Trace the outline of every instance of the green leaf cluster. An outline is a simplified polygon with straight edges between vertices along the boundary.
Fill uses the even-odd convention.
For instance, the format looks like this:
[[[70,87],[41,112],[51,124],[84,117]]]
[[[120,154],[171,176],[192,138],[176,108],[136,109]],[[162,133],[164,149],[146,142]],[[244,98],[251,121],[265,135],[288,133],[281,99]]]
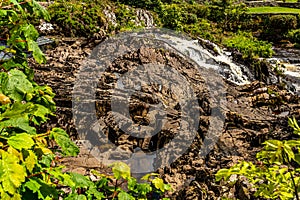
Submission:
[[[63,172],[63,166],[59,166],[57,162],[61,156],[77,156],[80,150],[70,139],[67,133],[58,127],[41,134],[36,128],[47,121],[49,116],[55,111],[54,93],[50,87],[39,85],[33,81],[34,73],[28,66],[26,51],[32,52],[36,61],[40,63],[45,61],[44,57],[36,42],[38,34],[33,25],[29,23],[28,14],[32,12],[33,16],[40,16],[48,21],[49,15],[35,0],[25,1],[8,0],[0,2],[0,11],[1,25],[5,25],[5,30],[7,34],[7,47],[0,49],[2,51],[12,54],[11,58],[0,62],[1,69],[0,74],[0,199],[28,200],[37,199],[45,200],[60,199],[72,200],[77,199],[85,200],[114,198],[123,199],[148,199],[148,195],[156,194],[161,195],[171,188],[163,180],[152,174],[156,178],[147,180],[147,183],[138,183],[131,175],[129,166],[123,163],[116,163],[112,166],[113,176],[105,175],[95,172],[98,176],[98,181],[91,181],[90,177],[74,173]],[[57,149],[50,149],[50,143],[59,145]],[[71,191],[65,190],[67,188]]]
[[[103,15],[104,5],[105,1],[97,0],[86,0],[82,1],[74,0],[70,1],[58,0],[53,4],[48,7],[49,12],[51,17],[51,22],[55,24],[59,24],[60,30],[62,32],[67,36],[92,37],[99,32],[104,29],[107,22],[104,13]]]
[[[284,199],[282,200],[294,199],[295,196],[299,198],[300,186],[300,154],[299,150],[300,146],[300,128],[295,118],[289,118],[289,124],[293,129],[293,133],[297,135],[298,139],[286,140],[281,141],[277,140],[267,140],[264,144],[264,149],[257,154],[258,161],[256,164],[244,161],[239,163],[228,169],[222,169],[217,172],[216,177],[216,181],[221,181],[223,178],[225,182],[230,182],[231,175],[237,175],[246,177],[256,190],[254,196],[272,199]],[[233,182],[237,182],[236,178]]]
[[[274,53],[272,49],[272,44],[265,41],[258,40],[257,38],[253,37],[251,33],[243,32],[238,32],[238,33],[224,39],[223,43],[227,48],[237,50],[241,53],[242,53],[244,58],[255,58],[262,57],[267,58],[271,57]]]
[[[156,196],[162,197],[165,192],[171,190],[171,186],[169,184],[165,184],[163,180],[159,178],[159,174],[154,173],[150,173],[141,178],[141,183],[138,182],[137,179],[131,176],[130,167],[126,164],[122,162],[116,162],[111,165],[113,175],[108,175],[102,174],[96,171],[91,172],[100,179],[94,183],[98,188],[98,190],[102,192],[106,198],[116,198],[121,200],[126,199],[133,200],[137,199],[141,200],[152,199]],[[169,198],[162,198],[166,200]]]

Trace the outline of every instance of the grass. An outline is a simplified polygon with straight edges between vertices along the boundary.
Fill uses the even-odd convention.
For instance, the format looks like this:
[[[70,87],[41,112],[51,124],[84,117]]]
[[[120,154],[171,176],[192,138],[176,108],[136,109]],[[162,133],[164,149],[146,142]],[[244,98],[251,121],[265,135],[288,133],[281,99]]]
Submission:
[[[252,7],[248,9],[248,13],[252,14],[263,13],[270,13],[287,14],[296,13],[296,14],[300,13],[300,9],[295,8],[279,7]]]

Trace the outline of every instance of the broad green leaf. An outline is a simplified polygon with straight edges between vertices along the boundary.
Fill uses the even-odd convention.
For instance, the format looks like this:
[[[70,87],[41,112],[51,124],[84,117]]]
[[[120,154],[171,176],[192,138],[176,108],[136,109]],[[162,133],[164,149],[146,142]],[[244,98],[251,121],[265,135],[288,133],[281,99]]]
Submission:
[[[36,42],[30,39],[30,40],[27,41],[28,46],[28,50],[33,52],[33,56],[35,59],[39,64],[43,63],[47,62],[46,61],[45,57],[43,53]]]
[[[21,29],[22,29],[22,30],[27,41],[32,40],[36,40],[38,37],[38,32],[32,24],[24,24]],[[27,50],[31,51],[33,50],[29,49]]]
[[[52,185],[39,178],[40,179],[36,179],[36,180],[41,186],[38,191],[38,198],[41,199],[50,200],[54,199],[58,199],[58,190]]]
[[[137,181],[134,177],[130,177],[128,180],[128,190],[135,191],[136,191]]]
[[[138,184],[137,187],[137,192],[143,196],[145,196],[152,191],[152,189],[150,185],[146,183],[140,183],[142,184]]]
[[[129,194],[123,191],[118,194],[118,199],[121,200],[135,200],[135,198]]]
[[[7,11],[3,9],[0,9],[0,17],[2,18],[3,16],[3,18],[7,15]]]
[[[23,158],[23,154],[11,146],[9,146],[6,151],[8,152],[6,153],[8,153],[15,156],[21,161],[25,160]]]
[[[28,171],[31,173],[34,168],[34,167],[37,162],[37,158],[34,152],[30,150],[28,151],[28,155],[25,159],[24,163]]]
[[[25,96],[26,93],[30,93],[33,92],[33,88],[32,83],[28,80],[26,75],[22,72],[21,71],[16,69],[13,69],[9,71],[8,80],[5,86],[3,87],[2,85],[2,90],[6,93],[3,93],[16,101],[22,101]]]
[[[30,180],[26,182],[23,186],[23,191],[24,193],[26,189],[25,188],[25,187],[29,189],[34,193],[37,193],[39,190],[41,186],[41,185],[37,180],[37,178],[33,177],[29,179]]]
[[[85,192],[87,193],[87,194],[95,197],[95,199],[100,200],[105,198],[104,194],[101,192],[100,192],[95,188],[91,188]]]
[[[72,179],[76,186],[76,188],[86,188],[94,186],[94,183],[85,176],[84,176],[80,174],[74,173],[70,173],[70,175]]]
[[[67,173],[63,173],[62,170],[63,167],[55,167],[57,168],[53,168],[53,169],[48,171],[48,173],[52,175],[55,178],[60,181],[63,185],[68,186],[72,188],[72,190],[75,190],[76,186],[75,188],[76,185],[72,179],[72,176],[71,175]]]
[[[22,118],[14,118],[0,122],[0,129],[8,128],[12,128],[12,127],[20,129],[27,132],[27,133],[32,134],[36,134],[36,129],[33,127],[29,125],[29,121],[28,117],[24,117]]]
[[[4,192],[5,191],[13,195],[14,194],[16,193],[17,187],[18,189],[25,180],[26,174],[24,167],[19,164],[19,160],[20,161],[17,157],[2,150],[0,150],[1,157],[0,164],[0,181],[2,184]]]
[[[54,159],[55,156],[52,154],[45,154],[47,155],[42,155],[42,159],[40,160],[39,161],[40,164],[43,164],[47,167],[51,167],[51,164]]]
[[[157,173],[151,173],[144,175],[141,179],[141,180],[145,180],[148,181],[151,176],[154,176],[155,177],[160,175]]]
[[[40,123],[46,122],[49,118],[47,116],[52,114],[52,111],[45,107],[41,105],[37,104],[35,104],[36,108],[37,108],[33,114],[35,116],[32,120],[35,124],[40,125]]]
[[[45,19],[47,21],[51,20],[50,19],[50,16],[46,9],[40,5],[37,1],[33,0],[32,1],[33,9],[34,13],[38,13],[39,15],[39,17],[41,17]]]
[[[160,178],[156,178],[152,180],[153,185],[154,183],[155,188],[156,188],[163,192],[165,191],[164,183],[162,179]]]
[[[127,180],[131,177],[130,167],[126,164],[122,162],[116,162],[112,164],[112,169],[114,176],[116,179],[120,179],[121,177]]]
[[[20,150],[23,149],[29,149],[35,144],[32,138],[29,134],[25,133],[20,133],[22,134],[18,134],[9,138],[8,137],[7,143],[16,149]]]
[[[74,156],[78,155],[79,151],[78,145],[77,147],[71,140],[67,133],[63,130],[59,128],[53,128],[51,132],[50,133],[50,138],[54,139],[57,144],[61,147],[62,151],[63,154],[69,156]]]
[[[26,116],[29,114],[34,114],[38,107],[36,106],[32,103],[28,103],[24,104],[20,102],[15,102],[12,106],[12,107],[8,109],[3,113],[0,115],[0,119],[7,118],[18,118]]]

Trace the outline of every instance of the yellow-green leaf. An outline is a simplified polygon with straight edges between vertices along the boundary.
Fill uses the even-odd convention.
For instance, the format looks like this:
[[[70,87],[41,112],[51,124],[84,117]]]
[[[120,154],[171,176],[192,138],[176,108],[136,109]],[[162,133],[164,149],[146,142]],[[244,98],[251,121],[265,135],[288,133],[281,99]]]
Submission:
[[[18,189],[25,180],[26,174],[24,167],[19,164],[19,160],[20,161],[17,157],[2,150],[1,150],[0,171],[0,181],[2,184],[4,192],[5,191],[13,195],[14,194],[16,193],[17,187]]]
[[[25,160],[24,163],[28,171],[31,173],[34,167],[36,162],[37,162],[37,160],[36,156],[33,151],[29,150],[28,153],[28,155]]]
[[[152,180],[152,182],[156,188],[163,192],[165,191],[164,183],[162,179],[160,178],[156,178]]]
[[[30,135],[26,133],[22,133],[11,137],[7,140],[7,143],[13,147],[19,150],[23,149],[27,149],[31,148],[34,144],[34,142],[31,136],[32,135]]]
[[[114,176],[116,179],[120,179],[121,177],[125,179],[129,179],[131,175],[130,168],[128,165],[122,162],[115,162],[114,164],[113,162],[112,172],[113,170]]]
[[[51,132],[50,133],[50,138],[55,140],[56,143],[61,147],[62,151],[63,154],[69,156],[74,156],[78,155],[79,151],[78,145],[77,147],[74,143],[73,143],[68,135],[63,129],[57,128],[53,128]]]

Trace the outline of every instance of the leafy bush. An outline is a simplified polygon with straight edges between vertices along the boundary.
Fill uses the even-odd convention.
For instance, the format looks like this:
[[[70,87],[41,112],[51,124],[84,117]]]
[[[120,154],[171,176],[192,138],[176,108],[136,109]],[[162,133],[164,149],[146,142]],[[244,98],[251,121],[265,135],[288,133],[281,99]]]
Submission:
[[[159,14],[161,19],[161,21],[164,27],[168,28],[182,31],[184,26],[190,26],[188,25],[195,26],[202,22],[203,18],[207,17],[209,13],[209,9],[205,6],[203,5],[196,4],[180,3],[182,4],[165,4],[162,6],[162,10]]]
[[[297,26],[297,17],[293,15],[273,15],[275,16],[271,16],[267,22],[267,27],[272,30],[276,29],[280,29],[282,32],[286,32],[291,29],[295,29]],[[281,26],[278,26],[279,25]]]
[[[297,26],[297,17],[292,15],[275,15],[273,16],[269,17],[264,17],[261,29],[262,29],[261,33],[262,32],[260,37],[265,39],[269,41],[279,41],[285,38],[287,34],[290,30],[295,29]]]
[[[211,2],[210,3],[209,7],[210,11],[210,16],[209,14],[208,19],[212,21],[217,22],[222,29],[227,30],[233,31],[239,29],[241,23],[249,20],[249,15],[246,13],[247,9],[246,5],[237,0],[215,0]]]
[[[216,177],[216,181],[223,179],[228,182],[232,175],[237,175],[246,177],[256,190],[255,196],[271,199],[295,199],[293,198],[299,199],[298,193],[300,192],[300,172],[299,174],[300,155],[299,151],[300,145],[300,129],[295,118],[289,120],[289,124],[293,129],[293,133],[297,135],[297,139],[287,140],[288,141],[272,140],[264,141],[264,149],[260,152],[256,156],[259,161],[255,164],[244,161],[239,163],[228,169],[222,169],[217,172]]]
[[[103,13],[103,8],[102,4],[106,1],[89,0],[81,1],[76,0],[68,1],[59,0],[53,4],[48,7],[48,10],[50,14],[52,23],[57,24],[61,28],[61,32],[67,36],[77,36],[90,37],[97,33],[104,28],[106,21],[105,17]]]
[[[272,46],[269,42],[261,41],[253,37],[251,33],[241,32],[237,32],[239,33],[231,37],[225,39],[223,42],[225,46],[231,49],[235,49],[242,53],[244,58],[265,57],[271,57],[273,54]]]
[[[131,30],[135,28],[139,28],[144,25],[138,26],[136,24],[136,11],[134,8],[127,6],[123,4],[117,4],[115,10],[114,10],[116,17],[117,21],[117,25],[114,29],[118,31],[122,31]]]
[[[288,32],[287,37],[287,38],[293,42],[300,44],[300,29],[294,29],[296,30],[292,30]]]
[[[162,4],[161,0],[117,0],[117,2],[131,6],[135,7],[142,8],[155,11],[159,11]]]
[[[131,176],[129,167],[122,163],[116,163],[112,166],[113,176],[105,175],[96,172],[99,180],[94,182],[88,177],[74,173],[62,173],[63,166],[57,166],[57,160],[62,156],[75,156],[79,153],[79,149],[70,139],[67,133],[58,127],[40,134],[35,128],[48,120],[48,115],[52,115],[55,110],[54,94],[49,86],[40,86],[33,81],[33,71],[28,67],[27,52],[31,52],[38,64],[44,62],[45,58],[36,42],[38,33],[28,19],[25,10],[34,12],[47,20],[50,15],[35,1],[26,1],[19,3],[13,0],[3,2],[0,11],[1,24],[5,24],[7,33],[7,46],[1,46],[0,51],[5,54],[10,54],[11,58],[0,61],[1,66],[0,77],[0,188],[0,199],[30,200],[35,199],[41,199],[46,200],[63,198],[68,200],[79,199],[85,200],[90,199],[115,198],[122,199],[145,199],[154,195],[162,195],[165,191],[170,190],[170,186],[166,184],[155,174],[150,174],[144,178],[146,183],[139,183]],[[50,147],[55,143],[59,145],[58,149]],[[64,189],[69,188],[70,192]]]

